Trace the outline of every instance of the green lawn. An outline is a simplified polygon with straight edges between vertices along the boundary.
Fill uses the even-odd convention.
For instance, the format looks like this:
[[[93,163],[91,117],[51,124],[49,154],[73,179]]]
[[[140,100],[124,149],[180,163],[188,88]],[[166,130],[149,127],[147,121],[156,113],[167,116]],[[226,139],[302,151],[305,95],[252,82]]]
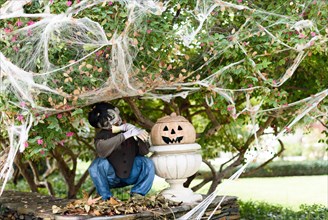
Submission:
[[[219,185],[219,195],[229,195],[236,196],[243,201],[264,201],[273,204],[278,204],[292,209],[297,210],[301,204],[306,204],[310,205],[315,204],[322,204],[328,206],[328,175],[321,176],[308,176],[286,177],[260,178],[241,178],[234,181],[225,181],[223,184]],[[156,190],[160,190],[168,186],[163,179],[157,178],[156,179],[153,189]],[[205,185],[206,188],[201,189],[198,193],[206,193],[209,185]]]

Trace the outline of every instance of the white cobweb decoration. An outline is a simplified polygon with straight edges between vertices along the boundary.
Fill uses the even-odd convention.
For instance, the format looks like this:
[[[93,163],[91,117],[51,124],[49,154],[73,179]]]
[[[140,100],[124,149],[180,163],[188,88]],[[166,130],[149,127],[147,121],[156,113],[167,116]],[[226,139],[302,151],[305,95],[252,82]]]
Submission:
[[[63,14],[52,14],[48,13],[36,14],[24,14],[23,6],[31,1],[24,1],[18,2],[14,0],[6,3],[1,9],[0,19],[19,17],[41,17],[41,20],[9,34],[15,42],[19,42],[21,48],[17,48],[15,55],[10,60],[0,51],[1,83],[0,90],[2,94],[14,94],[19,102],[14,104],[20,107],[19,103],[26,102],[34,111],[54,113],[63,111],[63,106],[70,100],[79,98],[84,100],[86,104],[89,104],[105,100],[111,100],[126,96],[140,95],[140,85],[135,84],[132,75],[136,70],[133,65],[133,59],[136,53],[135,48],[130,46],[132,41],[127,34],[133,26],[128,26],[120,33],[115,33],[109,40],[100,24],[87,18],[76,19],[71,16],[86,9],[102,3],[107,3],[107,1],[94,0],[94,1],[85,0],[70,8]],[[81,62],[105,46],[112,45],[112,55],[108,64],[110,72],[100,87],[92,91],[73,95],[48,84],[56,78],[56,74],[68,74],[72,66]],[[34,120],[30,111],[22,109],[27,115],[28,120],[18,127],[13,124],[5,114],[1,114],[1,121],[6,123],[10,146],[7,159],[1,166],[0,178],[2,182],[0,194],[1,194],[9,177],[14,158],[18,150],[24,151],[23,145],[27,140],[29,131]],[[119,1],[127,6],[129,23],[137,22],[146,13],[160,14],[166,8],[157,1]],[[51,62],[49,51],[49,47],[59,47],[63,49],[70,50],[75,54],[75,60],[63,66],[59,66]],[[36,101],[41,93],[60,96],[63,101],[61,106],[54,106],[50,108],[38,105]],[[70,76],[68,79],[73,80]]]
[[[225,186],[231,181],[238,179],[243,172],[249,164],[257,159],[262,152],[269,152],[274,153],[275,151],[273,143],[278,140],[287,132],[289,132],[292,127],[311,111],[316,108],[321,101],[328,96],[328,89],[313,96],[314,97],[304,99],[284,107],[289,108],[297,105],[301,107],[299,110],[299,114],[280,131],[269,143],[265,141],[265,146],[260,146],[259,141],[257,135],[257,126],[256,120],[257,114],[262,114],[265,112],[275,111],[278,109],[267,109],[261,111],[258,107],[252,114],[252,133],[254,134],[255,140],[254,147],[247,150],[245,154],[245,162],[242,167],[241,167],[213,192],[209,195],[193,209],[184,215],[178,218],[182,220],[193,219],[201,220],[207,208],[216,197],[218,195],[223,195],[216,207],[211,213],[207,219],[211,219],[211,218],[215,212],[220,206],[226,197],[225,192]]]
[[[229,36],[230,40],[229,44],[221,47],[198,68],[187,74],[186,78],[201,73],[216,59],[233,48],[240,50],[246,56],[242,59],[235,61],[213,72],[205,78],[200,78],[192,82],[178,82],[168,84],[165,80],[153,87],[146,86],[137,76],[140,70],[133,62],[138,55],[139,50],[130,34],[142,27],[144,16],[150,13],[159,16],[164,12],[170,1],[161,2],[156,0],[118,0],[127,9],[127,18],[124,30],[115,32],[108,35],[100,24],[87,17],[78,19],[74,17],[85,10],[110,2],[102,0],[83,0],[71,7],[65,12],[61,14],[50,14],[51,1],[38,1],[44,4],[44,12],[40,14],[25,14],[23,6],[32,0],[17,1],[12,0],[1,6],[0,11],[0,19],[4,19],[21,17],[40,18],[40,20],[28,26],[8,34],[22,47],[16,50],[16,54],[9,59],[0,51],[1,81],[0,90],[2,94],[14,94],[17,100],[15,104],[26,115],[28,120],[16,127],[6,114],[2,113],[0,118],[7,128],[10,146],[0,154],[0,158],[7,158],[0,163],[1,194],[10,175],[14,158],[18,150],[23,151],[25,142],[34,120],[31,110],[42,112],[53,113],[69,110],[101,101],[108,101],[128,96],[141,96],[145,98],[154,98],[169,101],[176,97],[185,97],[204,88],[223,97],[232,107],[230,112],[232,117],[236,118],[243,113],[248,113],[252,115],[254,128],[256,116],[279,109],[261,109],[262,102],[254,106],[250,102],[250,92],[254,90],[265,90],[269,88],[259,87],[229,89],[223,75],[228,72],[247,62],[261,80],[265,81],[273,88],[283,85],[287,80],[291,78],[302,61],[308,55],[306,50],[315,44],[327,45],[327,37],[318,34],[307,39],[305,43],[289,45],[275,35],[273,28],[278,25],[285,24],[287,28],[301,33],[306,30],[318,31],[315,22],[308,20],[298,20],[282,15],[224,1],[199,0],[195,1],[195,8],[189,12],[197,22],[196,26],[191,26],[191,22],[173,32],[181,45],[193,47],[199,46],[200,35],[206,31],[205,27],[215,11],[220,8],[221,13],[227,13],[225,9],[230,9],[236,13],[240,11],[253,12],[237,30],[233,29]],[[67,75],[64,84],[75,81],[70,75],[76,65],[85,68],[84,60],[97,53],[103,48],[108,46],[112,49],[108,62],[108,71],[97,80],[101,82],[97,88],[86,90],[75,89],[73,94],[56,87],[57,75]],[[267,54],[251,54],[244,42],[259,34],[265,34],[271,37],[272,42],[281,46],[281,51],[289,51],[293,60],[279,76],[271,82],[268,76],[257,69],[257,59]],[[328,94],[327,89],[306,99],[283,106],[287,108],[302,103],[306,103],[305,107],[287,127],[292,126],[317,106]],[[194,209],[180,219],[200,219],[207,207],[213,200],[219,191],[215,191]],[[49,53],[49,48],[56,48],[60,50],[68,49],[76,58],[61,66],[52,61],[54,55]],[[50,107],[39,106],[37,101],[40,94],[54,95],[62,100],[61,104]],[[236,93],[245,93],[246,104],[244,109],[238,112],[235,108],[235,99]],[[257,155],[249,153],[247,157],[247,163],[229,179],[237,179],[246,167]],[[210,94],[204,98],[209,106],[213,105],[213,98]],[[273,22],[267,26],[263,24],[267,17],[274,17]],[[29,107],[20,105],[21,102],[29,102]],[[83,104],[78,104],[77,99],[83,100]],[[283,134],[287,130],[283,130],[277,137]],[[63,108],[68,102],[70,107]],[[263,19],[256,19],[262,15]],[[100,67],[97,71],[101,72]]]
[[[49,61],[49,45],[55,45],[64,44],[66,48],[75,51],[76,55],[76,60],[84,60],[89,54],[85,48],[93,48],[92,53],[93,53],[102,47],[110,44],[104,31],[98,23],[94,22],[88,18],[76,19],[64,14],[47,17],[38,22],[24,28],[22,28],[12,33],[14,35],[22,36],[21,44],[26,45],[28,44],[33,45],[30,49],[31,57],[27,58],[21,55],[26,52],[20,49],[17,53],[17,60],[14,62],[20,64],[21,68],[27,71],[31,71],[36,72],[36,66],[41,65],[39,68],[38,73],[45,75],[52,73],[52,71],[59,71],[68,67],[66,66],[59,68]]]

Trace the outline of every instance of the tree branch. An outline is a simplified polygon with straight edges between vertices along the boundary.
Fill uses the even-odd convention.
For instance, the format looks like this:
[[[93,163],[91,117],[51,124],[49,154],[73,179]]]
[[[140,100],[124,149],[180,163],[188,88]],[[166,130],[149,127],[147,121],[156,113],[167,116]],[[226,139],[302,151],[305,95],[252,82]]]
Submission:
[[[57,148],[56,148],[51,151],[52,156],[57,160],[57,163],[58,167],[62,174],[64,178],[67,183],[70,183],[71,177],[73,176],[71,171],[66,163],[66,162],[59,152],[58,153]]]
[[[70,149],[68,147],[60,146],[62,145],[57,145],[56,148],[60,148],[61,149],[69,155],[72,161],[73,165],[72,169],[71,170],[68,168],[69,169],[71,173],[75,173],[77,166],[77,158],[78,156],[74,154],[74,152]],[[69,162],[67,160],[65,164]]]
[[[195,192],[199,190],[200,189],[209,182],[213,180],[213,177],[208,177],[204,178],[202,182],[191,188],[193,192],[194,191]]]
[[[20,152],[19,151],[16,155],[14,162],[20,171],[20,172],[24,178],[27,182],[32,192],[38,192],[38,188],[30,174],[28,172],[27,168],[27,164],[23,162],[22,161],[22,156]]]
[[[126,102],[129,104],[136,117],[138,121],[141,125],[142,126],[148,129],[151,129],[155,123],[150,120],[143,115],[138,107],[134,101],[134,99],[129,97],[125,97],[124,100]]]
[[[169,115],[173,112],[172,111],[169,106],[171,106],[167,104],[163,104],[164,106],[163,111],[165,115]]]
[[[200,110],[193,112],[190,116],[192,117],[196,115],[198,115],[205,111],[203,108],[202,110]]]
[[[232,147],[236,149],[238,151],[240,151],[240,148],[236,146],[238,146],[238,145],[235,141],[230,138],[232,135],[230,136],[228,135],[227,130],[228,129],[223,129],[223,133],[228,140],[228,141]],[[229,130],[231,131],[230,127]]]
[[[217,173],[216,179],[213,179],[213,181],[208,191],[207,195],[208,195],[213,192],[214,192],[217,186],[226,175],[229,172],[234,168],[241,164],[243,164],[242,163],[244,159],[244,155],[246,151],[246,149],[243,149],[239,152],[238,157],[238,158],[231,164],[223,170],[222,171]]]
[[[235,159],[238,155],[237,153],[236,155],[231,158],[222,164],[221,165],[219,171],[220,172],[222,172],[224,166],[228,163]]]
[[[318,122],[319,120],[319,123],[327,129],[328,129],[328,125],[327,125],[319,119],[317,118],[316,118]]]
[[[209,167],[211,171],[212,177],[206,177],[206,179],[209,178],[209,181],[208,180],[205,184],[208,182],[216,177],[216,171],[213,165],[207,160],[203,159],[202,161]],[[189,176],[187,180],[184,184],[183,183],[184,187],[188,188],[190,185],[190,184],[194,178],[199,174],[197,173],[196,173],[190,177]],[[194,185],[193,190],[196,186],[196,190],[200,189],[197,187],[201,187],[200,188],[204,185],[199,185],[199,184],[195,186]]]
[[[281,146],[281,149],[269,159],[256,168],[242,174],[243,177],[246,177],[251,175],[268,164],[274,159],[282,154],[282,153],[285,149],[283,142],[279,139],[278,140]]]
[[[269,126],[270,126],[270,125],[274,119],[273,115],[272,117],[271,115],[266,121],[263,126],[262,125],[256,133],[257,138],[258,137],[262,135],[263,134],[265,129]],[[243,146],[243,149],[247,149],[249,146],[254,140],[255,139],[255,135],[253,133],[247,140]]]
[[[49,182],[44,179],[44,181],[41,181],[38,170],[34,162],[30,160],[28,160],[28,162],[33,173],[34,177],[34,181],[37,186],[38,187],[42,188],[46,188],[48,191],[49,195],[55,196],[55,193],[52,186],[50,182]]]
[[[204,177],[202,182],[193,187],[192,188],[192,189],[194,192],[198,190],[208,183],[208,182],[212,181],[217,178],[217,174],[215,168],[211,163],[210,161],[203,159],[203,162],[210,168],[212,176],[210,176]]]
[[[205,107],[205,111],[207,115],[211,122],[212,122],[213,126],[217,126],[221,124],[217,121],[217,120],[215,116],[209,106],[205,103],[202,105]]]
[[[193,180],[195,179],[198,174],[198,172],[197,172],[191,176],[188,177],[186,181],[186,182],[183,183],[183,186],[186,188],[188,188]]]
[[[212,165],[210,161],[203,159],[202,161],[210,168],[212,175],[212,177],[216,177],[217,174],[216,173],[215,167]]]
[[[79,144],[82,142],[88,149],[92,151],[96,154],[96,151],[94,146],[82,138],[79,137],[76,139]]]
[[[50,161],[50,160],[51,159],[47,158],[46,159],[47,170],[43,173],[42,178],[43,179],[45,179],[50,175],[56,170],[59,168],[56,166],[56,162],[57,161],[53,160],[53,164],[51,166]]]
[[[173,98],[170,102],[171,106],[174,110],[175,113],[177,113],[177,115],[181,115],[180,109],[177,103],[176,104]]]
[[[207,137],[209,137],[213,135],[219,130],[221,129],[222,125],[219,123],[214,114],[210,108],[205,102],[203,105],[205,107],[205,111],[212,124],[212,127],[208,130],[207,131],[205,135]]]
[[[87,178],[89,174],[88,169],[87,169],[79,180],[77,184],[75,186],[76,189],[80,189],[80,188]]]
[[[34,178],[34,182],[36,183],[40,181],[39,175],[37,169],[35,165],[32,161],[28,160],[28,163],[32,171]]]

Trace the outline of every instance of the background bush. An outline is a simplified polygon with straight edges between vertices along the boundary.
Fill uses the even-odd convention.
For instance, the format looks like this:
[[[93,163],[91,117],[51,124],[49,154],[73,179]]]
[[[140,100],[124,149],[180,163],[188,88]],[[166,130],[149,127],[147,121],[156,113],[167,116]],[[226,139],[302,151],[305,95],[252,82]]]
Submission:
[[[294,211],[290,209],[277,205],[271,205],[267,203],[261,202],[247,202],[239,201],[241,219],[244,220],[258,220],[256,219],[262,220],[266,219],[283,220],[294,220],[298,219],[315,220],[324,220],[328,219],[328,208],[322,205],[301,205],[299,211]]]
[[[276,161],[271,163],[252,174],[248,177],[268,177],[289,176],[296,176],[323,175],[327,175],[328,173],[328,161],[322,160],[315,160],[313,161]],[[259,164],[251,164],[246,170],[246,172],[258,167]]]
[[[248,175],[247,172],[248,172],[258,167],[261,164],[255,163],[250,164],[246,169],[245,175],[240,176],[242,177],[270,177],[293,176],[300,176],[323,175],[328,175],[328,161],[324,160],[313,160],[311,161],[274,161],[270,163],[264,167],[260,169],[255,172]],[[211,175],[211,172],[207,170],[200,170],[199,172],[201,177],[207,176]],[[239,169],[235,168],[231,173],[226,176],[229,177]],[[219,168],[220,164],[214,165],[217,168]]]

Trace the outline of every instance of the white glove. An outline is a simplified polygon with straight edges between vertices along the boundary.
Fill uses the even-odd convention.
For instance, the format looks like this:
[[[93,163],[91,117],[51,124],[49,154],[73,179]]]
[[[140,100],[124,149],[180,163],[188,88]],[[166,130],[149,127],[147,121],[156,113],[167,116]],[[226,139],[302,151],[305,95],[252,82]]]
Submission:
[[[148,141],[149,135],[147,131],[145,130],[141,130],[141,132],[136,136],[139,138],[144,142]]]
[[[142,129],[135,127],[123,133],[124,137],[125,137],[125,141],[126,140],[131,137],[134,136],[135,136],[139,135],[142,131]]]
[[[119,126],[121,131],[127,131],[131,129],[135,128],[137,127],[133,125],[128,123],[124,123],[126,124],[123,124]]]
[[[135,126],[131,124],[127,123],[123,124],[119,126],[112,126],[112,132],[114,133],[118,133],[122,131],[127,131],[132,129],[136,127]]]

